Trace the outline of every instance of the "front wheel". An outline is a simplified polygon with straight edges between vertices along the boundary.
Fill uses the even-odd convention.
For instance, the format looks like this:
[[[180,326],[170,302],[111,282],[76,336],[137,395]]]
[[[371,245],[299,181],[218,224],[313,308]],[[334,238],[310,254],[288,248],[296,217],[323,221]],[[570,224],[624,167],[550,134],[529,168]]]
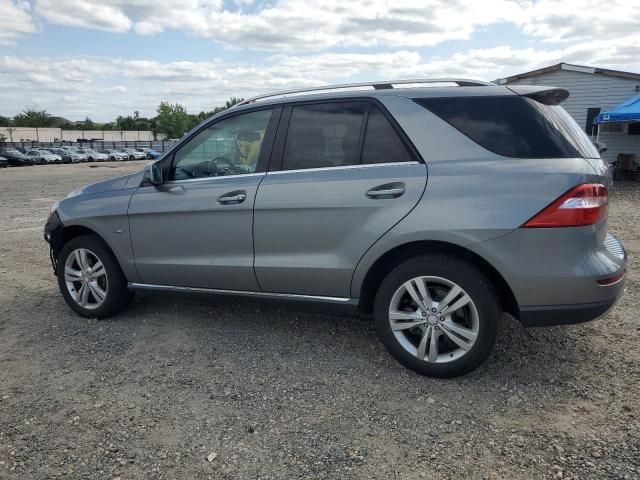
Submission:
[[[484,362],[492,351],[497,336],[501,313],[498,297],[493,286],[486,276],[474,265],[457,257],[441,254],[432,254],[411,259],[395,267],[382,282],[375,299],[374,313],[377,332],[388,351],[404,366],[422,375],[445,378],[459,376],[476,368]]]
[[[75,312],[84,317],[105,318],[113,315],[124,309],[131,301],[133,294],[127,290],[127,282],[113,254],[99,237],[91,234],[74,238],[64,245],[58,257],[57,270],[59,287],[65,301]]]

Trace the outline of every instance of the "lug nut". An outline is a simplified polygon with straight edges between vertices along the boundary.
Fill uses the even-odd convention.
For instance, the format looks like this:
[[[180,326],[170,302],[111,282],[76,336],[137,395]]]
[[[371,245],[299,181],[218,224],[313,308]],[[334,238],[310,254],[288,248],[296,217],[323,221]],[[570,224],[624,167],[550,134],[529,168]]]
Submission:
[[[436,308],[432,308],[432,312],[435,313],[436,312]]]

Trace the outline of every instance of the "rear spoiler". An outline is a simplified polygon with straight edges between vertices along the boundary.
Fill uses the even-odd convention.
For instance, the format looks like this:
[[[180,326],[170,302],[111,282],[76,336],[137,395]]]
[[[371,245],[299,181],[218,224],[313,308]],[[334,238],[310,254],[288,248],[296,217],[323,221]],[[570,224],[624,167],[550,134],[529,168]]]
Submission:
[[[546,105],[558,105],[569,97],[569,91],[563,88],[520,85],[509,85],[507,88],[517,94],[537,101]]]

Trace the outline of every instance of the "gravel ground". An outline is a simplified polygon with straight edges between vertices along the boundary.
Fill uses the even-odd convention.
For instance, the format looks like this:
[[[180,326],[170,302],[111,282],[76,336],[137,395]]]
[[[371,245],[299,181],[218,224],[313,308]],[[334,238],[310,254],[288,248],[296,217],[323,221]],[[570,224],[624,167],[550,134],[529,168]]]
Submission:
[[[482,368],[460,379],[440,380],[420,377],[401,367],[384,351],[369,320],[323,312],[210,297],[139,294],[129,310],[116,318],[99,322],[78,317],[65,306],[53,278],[42,231],[50,203],[80,185],[140,169],[143,163],[56,165],[0,170],[0,478],[41,479],[64,476],[71,478],[392,478],[640,478],[640,385],[639,322],[640,184],[618,184],[610,211],[610,229],[623,240],[631,256],[627,292],[613,312],[598,321],[575,326],[525,331],[512,319],[505,319],[496,351]]]

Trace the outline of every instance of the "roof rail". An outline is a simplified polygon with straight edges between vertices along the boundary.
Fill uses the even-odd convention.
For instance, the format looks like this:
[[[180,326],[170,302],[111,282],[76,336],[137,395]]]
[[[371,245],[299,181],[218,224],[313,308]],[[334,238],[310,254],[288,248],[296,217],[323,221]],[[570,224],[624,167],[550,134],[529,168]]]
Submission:
[[[459,86],[490,86],[495,84],[488,82],[468,79],[448,78],[436,78],[432,79],[418,79],[398,80],[371,82],[344,84],[339,84],[282,91],[256,96],[248,99],[234,105],[239,106],[248,104],[268,98],[292,94],[319,92],[329,90],[358,88],[359,87],[372,87],[376,90],[393,89],[394,85],[411,84],[451,83],[455,83]]]

